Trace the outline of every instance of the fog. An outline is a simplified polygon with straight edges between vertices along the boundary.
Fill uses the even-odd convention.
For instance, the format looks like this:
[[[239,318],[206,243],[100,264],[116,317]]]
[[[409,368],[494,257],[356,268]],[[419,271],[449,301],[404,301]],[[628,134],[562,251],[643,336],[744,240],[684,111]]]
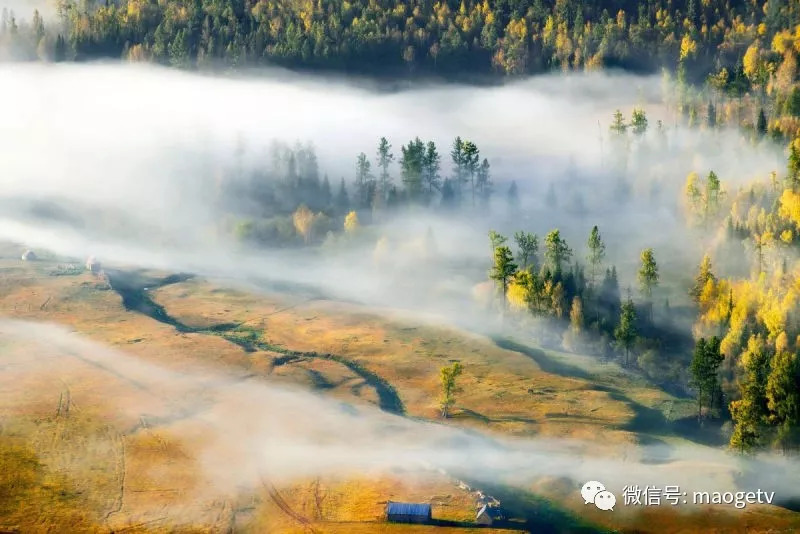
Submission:
[[[308,392],[229,375],[175,372],[101,345],[55,325],[5,320],[0,321],[0,343],[6,348],[1,359],[6,383],[23,383],[32,376],[45,377],[73,386],[73,401],[78,404],[107,382],[76,374],[76,367],[107,377],[117,394],[108,398],[108,409],[137,421],[146,416],[150,430],[166,430],[198,454],[206,484],[200,484],[212,497],[245,489],[255,489],[264,481],[287,483],[319,476],[351,475],[355,473],[390,473],[397,470],[443,470],[452,476],[494,484],[500,482],[527,489],[544,477],[566,478],[576,489],[588,479],[600,480],[619,493],[625,485],[679,485],[683,491],[773,490],[778,501],[800,495],[794,481],[800,473],[796,464],[785,457],[765,455],[753,460],[703,446],[623,446],[612,453],[600,443],[543,439],[495,439],[448,426],[391,415],[368,406],[355,406]],[[35,392],[24,389],[10,399],[8,389],[3,394],[4,409],[34,400]],[[139,427],[119,430],[132,434],[141,431]],[[9,350],[15,346],[25,348],[24,352]],[[136,396],[125,393],[133,386]]]
[[[18,23],[22,22],[29,23],[33,16],[34,10],[38,10],[41,15],[48,19],[57,17],[57,6],[55,1],[41,0],[3,0],[0,4],[0,11],[7,10],[9,14],[13,13]]]
[[[662,78],[599,73],[534,77],[494,87],[418,84],[387,90],[371,82],[303,76],[278,70],[259,71],[248,77],[205,76],[149,66],[114,64],[5,65],[0,66],[0,97],[7,105],[0,122],[0,204],[2,208],[0,238],[78,258],[93,254],[108,262],[193,272],[250,281],[266,279],[310,285],[330,296],[368,303],[447,313],[461,307],[472,285],[482,280],[489,263],[487,232],[491,227],[507,235],[521,229],[541,235],[558,226],[581,260],[589,228],[598,223],[608,246],[608,260],[620,268],[622,288],[630,284],[640,249],[653,246],[666,268],[688,273],[701,257],[702,241],[686,233],[679,197],[688,172],[715,170],[727,189],[784,167],[782,151],[748,142],[735,130],[709,132],[678,126],[674,112],[665,105]],[[373,159],[378,138],[388,137],[398,158],[400,145],[417,136],[437,143],[442,159],[442,176],[450,175],[449,150],[455,135],[474,141],[490,162],[497,192],[490,211],[445,215],[419,209],[397,215],[345,250],[264,250],[240,246],[221,225],[227,214],[214,203],[214,181],[229,179],[226,169],[269,167],[269,146],[276,141],[314,143],[321,172],[328,174],[335,189],[341,176],[351,183],[359,151]],[[613,189],[622,172],[613,162],[607,128],[617,107],[628,116],[635,105],[647,110],[651,130],[632,146],[626,172],[632,195],[627,202],[615,197]],[[469,263],[475,269],[468,274],[432,269],[426,273],[404,274],[404,267],[418,262],[413,244],[424,236],[431,227],[439,260]],[[377,268],[371,258],[378,237],[388,236],[392,268]],[[521,193],[521,214],[510,217],[504,199],[510,180],[516,180]],[[551,184],[559,196],[558,206],[549,205],[543,198]],[[391,169],[398,184],[399,168]]]
[[[661,78],[603,73],[539,76],[488,88],[421,83],[388,89],[371,82],[296,75],[278,70],[257,71],[246,76],[200,75],[150,66],[103,64],[0,65],[0,240],[78,260],[94,254],[106,265],[185,271],[258,289],[297,284],[328,297],[405,311],[485,332],[495,326],[479,306],[471,306],[473,285],[484,281],[490,261],[487,230],[545,232],[558,226],[581,261],[590,227],[599,225],[608,246],[608,261],[619,267],[621,288],[635,284],[634,271],[642,247],[654,247],[662,271],[688,278],[712,235],[687,230],[680,196],[687,173],[716,171],[728,191],[785,166],[782,150],[745,139],[739,131],[691,129],[677,123]],[[440,468],[459,476],[527,487],[541,477],[565,477],[576,487],[589,478],[620,491],[625,484],[678,484],[684,490],[728,491],[734,489],[775,491],[780,500],[800,495],[797,465],[771,454],[749,461],[709,447],[684,445],[630,445],[612,453],[598,444],[544,439],[500,439],[439,424],[394,416],[369,407],[347,405],[319,395],[237,377],[173,372],[89,341],[56,326],[2,320],[0,341],[41,345],[28,360],[7,361],[3,372],[31,376],[56,376],[61,362],[75,358],[154,393],[159,402],[142,404],[117,398],[118,409],[135,420],[144,414],[183,436],[203,435],[199,456],[211,487],[220,492],[307,477],[409,467]],[[374,161],[378,138],[388,137],[398,158],[401,145],[416,137],[435,141],[442,156],[442,176],[450,175],[449,149],[455,135],[474,141],[490,163],[497,192],[489,209],[449,214],[419,207],[399,211],[345,245],[263,249],[237,242],[232,234],[230,206],[221,207],[214,192],[220,181],[232,180],[230,170],[269,167],[272,142],[311,142],[316,149],[321,174],[327,173],[335,190],[341,176],[352,183],[357,153],[364,152]],[[646,109],[651,126],[646,136],[632,142],[625,171],[615,163],[607,128],[617,107],[628,116],[635,105]],[[520,213],[508,211],[504,196],[512,179],[520,186]],[[622,201],[613,190],[623,174],[632,192]],[[434,239],[434,257],[419,252],[429,227]],[[380,259],[375,251],[379,238],[387,237],[388,253]],[[560,199],[556,206],[544,200],[551,185]],[[686,299],[685,287],[667,287]],[[241,198],[241,206],[250,209],[251,199]],[[30,401],[22,391],[16,402]],[[191,410],[185,403],[201,398]],[[398,165],[391,170],[398,184]]]

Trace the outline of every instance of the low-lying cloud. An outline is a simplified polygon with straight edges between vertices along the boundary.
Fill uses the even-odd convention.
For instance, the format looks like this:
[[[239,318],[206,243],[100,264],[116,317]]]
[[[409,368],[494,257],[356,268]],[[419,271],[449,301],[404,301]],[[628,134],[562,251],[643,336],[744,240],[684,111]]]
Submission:
[[[612,454],[601,444],[553,439],[504,439],[434,423],[399,417],[362,404],[357,406],[309,392],[240,377],[168,370],[76,335],[61,326],[3,319],[0,323],[0,343],[6,346],[20,342],[31,349],[23,359],[5,354],[1,363],[19,379],[31,375],[58,376],[65,362],[78,359],[95,371],[142,393],[134,398],[121,391],[110,400],[115,411],[137,420],[146,415],[152,429],[165,428],[175,437],[202,436],[195,448],[208,487],[221,494],[259,486],[264,479],[283,484],[318,476],[348,476],[368,472],[390,472],[397,469],[440,469],[473,480],[529,488],[543,477],[566,477],[574,483],[577,497],[579,485],[590,479],[600,480],[619,494],[624,484],[679,485],[683,491],[715,491],[756,490],[775,491],[777,501],[800,496],[794,481],[800,473],[796,464],[784,457],[766,455],[750,460],[708,447],[681,445],[628,445]],[[72,387],[87,394],[95,380]],[[25,397],[3,398],[3,402],[24,403]],[[141,397],[156,399],[144,404]]]

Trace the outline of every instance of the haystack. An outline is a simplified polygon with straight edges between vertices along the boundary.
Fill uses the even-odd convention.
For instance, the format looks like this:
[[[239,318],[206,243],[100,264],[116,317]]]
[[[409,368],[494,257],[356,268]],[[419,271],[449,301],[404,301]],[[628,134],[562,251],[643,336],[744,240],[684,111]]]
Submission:
[[[24,261],[35,261],[38,259],[35,253],[31,250],[27,250],[21,255],[21,259]]]

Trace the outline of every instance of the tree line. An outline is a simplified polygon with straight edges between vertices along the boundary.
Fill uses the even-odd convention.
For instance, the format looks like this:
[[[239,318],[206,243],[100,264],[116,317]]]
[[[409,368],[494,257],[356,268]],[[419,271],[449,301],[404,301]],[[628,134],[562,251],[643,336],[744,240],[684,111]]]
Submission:
[[[701,77],[724,68],[731,72],[746,71],[749,78],[759,81],[769,74],[758,63],[782,60],[785,50],[794,46],[794,28],[800,21],[800,6],[788,0],[773,0],[766,4],[742,1],[648,0],[633,3],[614,0],[561,0],[552,3],[539,0],[440,0],[412,0],[403,3],[354,1],[303,2],[288,0],[194,0],[97,2],[93,0],[60,0],[58,20],[45,28],[38,13],[32,23],[24,26],[9,12],[3,19],[4,39],[18,57],[79,60],[106,57],[153,61],[183,67],[201,67],[218,63],[235,66],[278,64],[295,67],[377,73],[499,74],[512,75],[552,69],[595,68],[609,66],[648,71],[663,66]]]

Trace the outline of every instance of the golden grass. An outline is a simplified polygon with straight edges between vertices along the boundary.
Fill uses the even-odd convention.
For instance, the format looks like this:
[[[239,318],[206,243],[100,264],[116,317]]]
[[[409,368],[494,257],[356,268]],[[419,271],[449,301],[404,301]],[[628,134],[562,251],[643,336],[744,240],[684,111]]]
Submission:
[[[24,352],[3,345],[0,373],[0,527],[25,532],[88,532],[126,529],[130,532],[216,532],[231,529],[254,532],[309,532],[279,509],[263,488],[234,495],[210,496],[202,491],[204,480],[196,459],[202,442],[195,434],[183,432],[179,425],[150,426],[134,413],[117,410],[113,399],[126,406],[139,405],[141,413],[158,413],[164,402],[155,392],[145,391],[74,358],[61,359],[50,373],[25,373]],[[504,435],[561,437],[607,443],[605,452],[616,453],[622,444],[637,442],[638,435],[622,428],[634,418],[633,402],[659,410],[676,399],[611,366],[598,371],[601,381],[544,372],[530,357],[497,347],[491,340],[444,326],[432,326],[399,315],[379,314],[352,304],[301,300],[283,295],[254,295],[198,279],[154,290],[150,296],[182,322],[199,328],[235,321],[255,330],[263,342],[285,349],[333,353],[374,373],[396,388],[409,416],[438,419],[439,368],[457,359],[465,368],[454,416],[446,422]],[[317,358],[303,358],[278,365],[284,354],[266,350],[249,352],[217,335],[177,332],[174,328],[123,308],[120,297],[91,275],[49,276],[56,263],[0,260],[0,315],[31,320],[57,322],[136,357],[173,370],[210,370],[235,377],[248,376],[315,389],[344,400],[378,404],[377,391],[341,362]],[[467,521],[474,515],[474,500],[445,477],[399,475],[319,481],[326,497],[318,508],[313,481],[297,481],[277,487],[283,500],[309,520],[316,532],[471,532],[465,529],[378,523],[386,499],[433,502],[435,517]],[[609,514],[589,510],[572,500],[571,489],[552,484],[531,488],[599,524],[630,531],[669,532],[798,530],[797,514],[771,507],[752,508],[736,515],[718,509],[681,515],[667,508],[652,508],[639,515]],[[594,359],[545,351],[548,358],[596,370]],[[68,389],[72,407],[68,416],[56,414],[59,401]],[[609,386],[624,392],[627,401],[606,392]]]
[[[242,323],[261,332],[262,340],[273,345],[294,350],[336,354],[365,367],[395,386],[410,416],[438,419],[439,369],[453,360],[461,361],[466,370],[460,380],[461,390],[451,423],[474,427],[500,433],[524,436],[537,434],[564,437],[603,437],[606,442],[629,441],[626,432],[617,429],[634,415],[625,403],[614,400],[605,392],[595,390],[584,380],[545,373],[531,359],[516,352],[498,348],[488,339],[451,328],[430,326],[403,318],[369,314],[360,306],[326,301],[307,302],[275,295],[262,296],[233,291],[220,292],[213,284],[196,279],[179,285],[163,287],[151,295],[175,317],[188,325],[205,327],[222,323]]]

